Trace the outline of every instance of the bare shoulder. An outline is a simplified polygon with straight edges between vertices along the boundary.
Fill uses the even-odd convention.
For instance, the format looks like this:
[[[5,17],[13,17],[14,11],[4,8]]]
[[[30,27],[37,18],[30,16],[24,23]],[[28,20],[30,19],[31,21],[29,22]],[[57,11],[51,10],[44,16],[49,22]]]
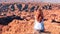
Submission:
[[[43,15],[41,10],[38,10],[34,12],[35,18],[36,20],[41,22],[43,18]]]

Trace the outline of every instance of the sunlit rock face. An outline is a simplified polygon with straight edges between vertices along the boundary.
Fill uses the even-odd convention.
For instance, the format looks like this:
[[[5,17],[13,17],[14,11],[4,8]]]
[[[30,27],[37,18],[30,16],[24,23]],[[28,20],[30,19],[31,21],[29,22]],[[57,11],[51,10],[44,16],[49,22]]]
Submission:
[[[34,29],[33,28],[34,27],[34,20],[35,18],[34,17],[36,14],[34,14],[36,11],[40,12],[38,10],[41,9],[42,12],[43,12],[43,15],[44,15],[44,27],[46,32],[47,31],[45,34],[47,33],[50,34],[51,33],[51,34],[59,34],[60,31],[60,25],[59,24],[60,22],[59,21],[60,21],[60,8],[59,7],[60,7],[60,5],[57,4],[45,4],[44,2],[43,4],[39,3],[37,4],[37,3],[27,3],[26,5],[25,3],[12,3],[12,4],[8,4],[8,10],[7,11],[4,11],[4,9],[2,9],[1,13],[0,13],[0,20],[1,22],[0,23],[4,22],[3,24],[0,24],[4,26],[1,26],[1,29],[0,29],[2,34],[34,34]],[[1,8],[0,9],[7,4],[2,4]],[[10,7],[13,5],[13,8]],[[10,9],[14,9],[14,11]],[[7,23],[4,25],[4,23]],[[20,8],[19,6],[21,6]],[[26,6],[28,6],[27,8]],[[20,18],[22,18],[22,20]],[[18,8],[16,9],[16,8]],[[3,18],[5,18],[3,19]],[[7,21],[5,22],[5,21]],[[9,22],[9,21],[11,21]],[[25,8],[26,7],[26,8]],[[7,9],[7,8],[6,9]],[[27,10],[27,11],[26,11]],[[16,16],[17,16],[17,17]],[[10,20],[11,19],[11,20]],[[8,22],[8,23],[7,22]]]

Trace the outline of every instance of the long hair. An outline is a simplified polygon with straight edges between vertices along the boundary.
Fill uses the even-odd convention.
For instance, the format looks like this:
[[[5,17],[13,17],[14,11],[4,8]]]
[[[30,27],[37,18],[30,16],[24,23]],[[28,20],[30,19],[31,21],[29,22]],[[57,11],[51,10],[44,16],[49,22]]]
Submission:
[[[38,9],[38,11],[36,11],[35,15],[36,13],[35,18],[35,19],[40,22],[41,22],[43,18],[43,14],[42,9]]]

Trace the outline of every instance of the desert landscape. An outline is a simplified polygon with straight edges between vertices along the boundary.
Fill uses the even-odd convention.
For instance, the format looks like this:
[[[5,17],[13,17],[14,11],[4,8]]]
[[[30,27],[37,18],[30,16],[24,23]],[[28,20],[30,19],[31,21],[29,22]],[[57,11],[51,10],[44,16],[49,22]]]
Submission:
[[[0,34],[34,34],[34,28],[33,30],[34,22],[34,18],[35,20],[34,15],[35,15],[34,12],[39,10],[40,8],[42,10],[44,18],[44,24],[45,32],[41,33],[42,34],[60,34],[60,5],[58,4],[42,3],[37,3],[39,4],[35,3],[0,3]],[[35,32],[35,34],[36,34],[36,33]]]

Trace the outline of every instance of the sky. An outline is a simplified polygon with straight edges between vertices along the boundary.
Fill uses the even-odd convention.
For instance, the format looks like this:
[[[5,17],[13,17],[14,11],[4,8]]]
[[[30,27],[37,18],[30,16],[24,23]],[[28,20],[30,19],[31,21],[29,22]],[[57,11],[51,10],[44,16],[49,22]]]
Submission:
[[[0,0],[0,2],[44,2],[55,3],[60,3],[60,0]]]

